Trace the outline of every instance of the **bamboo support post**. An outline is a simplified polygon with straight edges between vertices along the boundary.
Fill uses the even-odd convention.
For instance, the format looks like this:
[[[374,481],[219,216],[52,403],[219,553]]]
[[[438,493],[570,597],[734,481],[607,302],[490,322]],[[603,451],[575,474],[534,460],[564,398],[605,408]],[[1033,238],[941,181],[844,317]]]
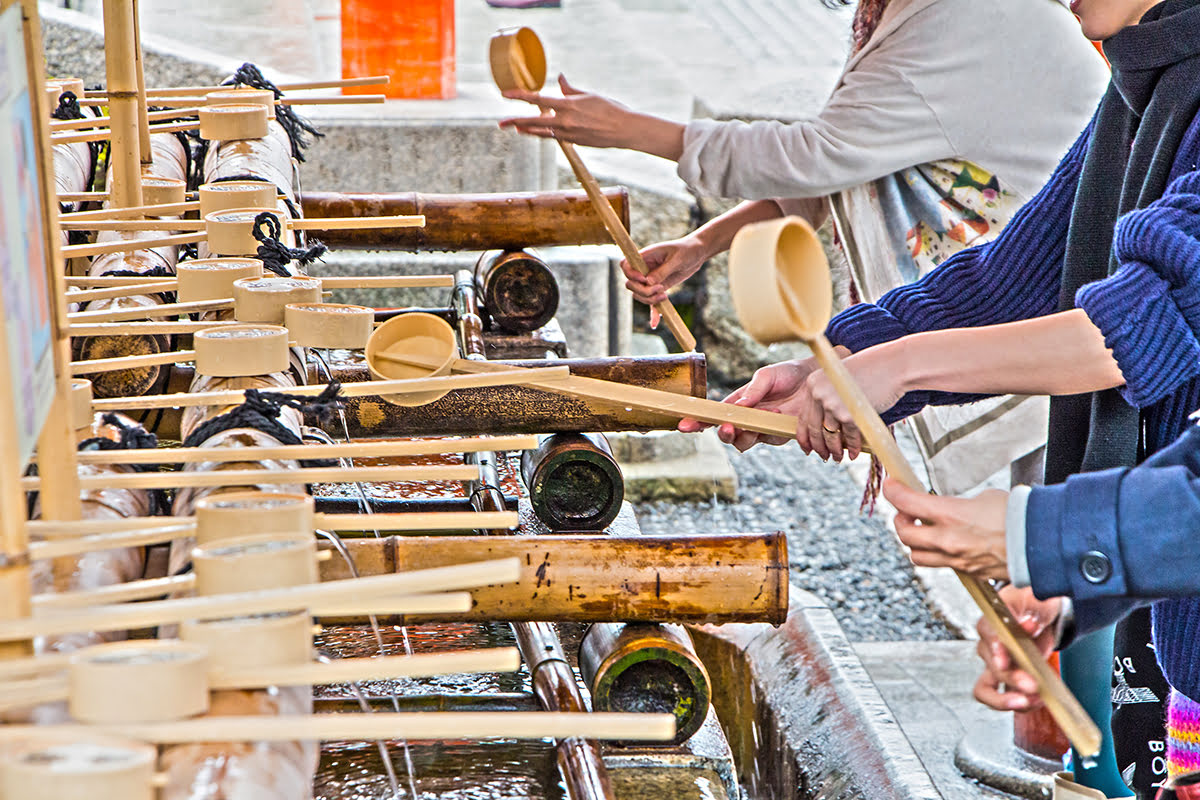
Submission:
[[[232,469],[197,472],[192,471],[90,475],[80,477],[80,488],[85,489],[124,489],[185,488],[223,486],[244,486],[313,483],[347,483],[377,481],[406,481],[469,480],[478,475],[478,469],[469,465],[422,465],[418,466],[348,467],[317,467],[286,469]],[[39,477],[22,478],[22,487],[28,491],[36,491],[43,480]]]
[[[111,205],[118,207],[142,206],[139,119],[139,101],[136,56],[136,31],[134,0],[103,0],[107,99],[111,121],[111,141],[109,155],[111,174],[109,190]],[[64,248],[66,257],[73,257],[68,248]]]
[[[398,712],[367,714],[330,714],[266,716],[209,716],[172,722],[89,725],[76,724],[0,726],[0,742],[55,740],[84,735],[112,736],[161,744],[240,741],[265,742],[419,739],[537,739],[579,736],[626,741],[668,741],[674,736],[674,718],[667,714],[506,712]]]
[[[218,619],[226,617],[276,613],[317,606],[326,601],[377,599],[390,605],[402,605],[403,597],[442,592],[450,592],[514,580],[519,573],[519,566],[514,559],[459,564],[449,567],[398,574],[214,596],[110,605],[41,613],[35,618],[0,620],[0,642],[88,631],[99,632],[135,629],[194,619]],[[446,606],[457,605],[460,598],[450,595]],[[471,606],[468,594],[466,607]]]
[[[235,450],[222,448],[187,447],[148,449],[88,451],[79,454],[79,464],[159,464],[212,463],[226,461],[397,457],[469,452],[527,450],[538,446],[537,437],[526,435],[495,437],[480,437],[454,440],[436,439],[397,441],[352,442],[328,444],[283,445],[267,447],[242,447]]]

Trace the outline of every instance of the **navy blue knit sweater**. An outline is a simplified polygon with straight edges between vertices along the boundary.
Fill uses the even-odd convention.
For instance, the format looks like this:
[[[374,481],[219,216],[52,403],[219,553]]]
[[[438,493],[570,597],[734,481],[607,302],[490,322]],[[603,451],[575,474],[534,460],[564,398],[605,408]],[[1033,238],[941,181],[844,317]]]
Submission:
[[[1169,187],[1159,200],[1119,219],[1113,247],[1120,266],[1111,277],[1083,286],[1076,295],[1076,302],[1103,333],[1128,383],[1121,391],[1127,402],[1141,409],[1146,456],[1175,440],[1188,424],[1188,415],[1200,408],[1200,117],[1193,120],[1175,156]],[[862,304],[851,307],[830,321],[828,339],[855,351],[917,332],[990,325],[1044,316],[1056,311],[1070,215],[1091,131],[1090,125],[1068,153],[1040,193],[1022,209],[994,242],[960,252],[920,281],[885,294],[876,305]],[[1200,597],[1158,601],[1154,607],[1155,649],[1168,681],[1193,699],[1200,695]],[[959,404],[980,398],[976,395],[921,391],[909,393],[883,416],[891,423],[930,405]]]

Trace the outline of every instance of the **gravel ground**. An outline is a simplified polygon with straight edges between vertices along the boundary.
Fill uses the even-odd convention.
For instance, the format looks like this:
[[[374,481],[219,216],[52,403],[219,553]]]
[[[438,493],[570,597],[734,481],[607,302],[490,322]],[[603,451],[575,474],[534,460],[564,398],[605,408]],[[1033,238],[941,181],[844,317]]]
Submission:
[[[858,513],[861,492],[845,469],[804,455],[794,442],[784,447],[757,446],[743,455],[730,448],[731,459],[739,477],[739,503],[687,503],[653,502],[636,506],[642,530],[647,534],[753,532],[783,530],[787,532],[792,584],[812,592],[829,605],[851,641],[905,641],[951,639],[956,637],[927,607],[923,591],[892,533],[882,522]]]

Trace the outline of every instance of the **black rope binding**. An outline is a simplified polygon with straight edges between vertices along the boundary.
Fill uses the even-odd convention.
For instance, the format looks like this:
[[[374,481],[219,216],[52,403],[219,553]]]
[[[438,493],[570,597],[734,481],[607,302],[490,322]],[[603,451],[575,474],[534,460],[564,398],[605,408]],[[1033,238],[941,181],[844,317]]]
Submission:
[[[173,278],[177,276],[173,271],[165,267],[159,265],[143,271],[120,269],[108,270],[102,273],[101,277]],[[156,295],[162,299],[164,303],[174,303],[176,298],[176,292],[152,292],[147,295]],[[88,303],[83,303],[80,308],[86,308]]]
[[[83,119],[87,117],[79,103],[77,97],[73,92],[65,91],[60,94],[58,104],[51,114],[54,119],[63,121]],[[85,187],[90,190],[94,188],[95,179],[101,144],[100,142],[87,142],[89,153],[89,173],[85,182]],[[68,244],[79,244],[87,242],[88,235],[87,231],[69,231],[68,236]]]
[[[306,397],[276,392],[264,392],[254,389],[245,389],[245,401],[231,411],[206,421],[194,430],[182,444],[186,447],[198,447],[210,438],[225,431],[238,428],[253,428],[276,439],[283,445],[303,444],[303,440],[277,419],[285,406],[322,419],[342,404],[339,395],[341,387],[340,383],[330,383],[318,397]],[[310,467],[327,466],[336,466],[336,460],[326,459],[301,460],[302,466]]]
[[[303,150],[311,144],[308,134],[319,138],[324,136],[308,121],[298,115],[290,106],[280,105],[276,109],[276,118],[287,134],[291,143],[292,154],[299,162],[304,163]],[[282,91],[262,74],[261,70],[254,63],[246,62],[241,65],[231,78],[224,81],[222,85],[245,85],[256,89],[273,91],[276,99],[283,97]]]
[[[291,277],[286,267],[294,260],[302,267],[306,267],[323,256],[327,250],[326,246],[318,240],[313,239],[307,248],[290,248],[278,241],[283,229],[277,214],[270,212],[262,212],[255,217],[252,230],[253,237],[260,243],[256,253],[257,258],[262,261],[264,268],[282,277]]]
[[[81,451],[101,451],[147,449],[157,449],[158,443],[156,435],[147,431],[142,426],[135,424],[131,425],[124,423],[116,414],[108,413],[101,418],[103,423],[117,428],[120,433],[119,439],[115,440],[105,437],[91,437],[79,443],[77,449]],[[151,505],[151,515],[156,516],[169,514],[169,506],[164,489],[147,490]],[[159,468],[159,464],[137,464],[129,466],[134,470],[140,472],[156,472]]]

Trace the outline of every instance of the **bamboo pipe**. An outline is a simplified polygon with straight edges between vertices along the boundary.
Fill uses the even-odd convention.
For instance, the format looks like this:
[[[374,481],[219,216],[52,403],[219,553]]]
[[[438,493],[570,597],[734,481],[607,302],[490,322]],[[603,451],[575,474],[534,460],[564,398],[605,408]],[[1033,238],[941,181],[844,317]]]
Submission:
[[[597,182],[580,157],[573,143],[556,138],[563,153],[597,214],[630,265],[644,275],[649,269],[625,226],[605,198]],[[521,29],[528,34],[526,38],[506,32],[493,37],[493,59],[497,58],[497,41],[508,41],[507,59],[519,87],[532,92],[540,91],[544,80],[544,69],[539,79],[535,78],[526,61],[525,47],[533,45],[540,51],[542,46],[531,29]],[[696,340],[668,298],[652,307],[658,312],[676,341],[684,351],[696,350]],[[501,91],[517,87],[507,85],[507,80],[498,69],[494,60],[492,66],[493,76]],[[539,59],[544,66],[544,50]]]
[[[112,128],[79,132],[51,134],[51,145],[86,142],[107,141],[113,138]],[[201,124],[197,121],[183,121],[149,126],[149,133],[166,133],[179,132],[198,129]]]
[[[927,491],[882,420],[823,333],[828,322],[832,292],[828,265],[820,249],[810,246],[814,237],[806,221],[789,218],[746,226],[735,236],[730,253],[731,291],[740,316],[759,315],[756,325],[763,324],[768,316],[778,319],[778,330],[785,330],[808,344],[872,451],[890,475],[915,491]],[[960,580],[1019,667],[1035,677],[1040,698],[1080,755],[1089,758],[1099,752],[1102,737],[1094,722],[1043,657],[1027,632],[1021,627],[990,582],[956,571]],[[761,281],[763,255],[773,258],[774,283]],[[783,239],[784,231],[796,233],[798,238]]]
[[[81,303],[114,298],[164,292],[169,292],[177,290],[177,280],[165,280],[151,283],[138,283],[106,288],[68,292],[65,296],[68,301],[74,303]]]
[[[452,567],[323,583],[213,596],[100,606],[59,612],[46,612],[35,618],[0,620],[0,642],[88,631],[100,632],[143,628],[191,619],[218,619],[226,617],[276,613],[314,606],[328,600],[375,598],[389,600],[414,595],[461,590],[514,580],[520,568],[515,560],[459,563]],[[452,596],[447,605],[454,605],[458,598]]]
[[[387,621],[396,624],[434,621],[543,620],[602,622],[614,620],[720,624],[732,622],[782,624],[788,612],[787,543],[783,533],[644,536],[546,535],[530,536],[404,536],[349,538],[344,542],[362,576],[453,564],[467,551],[483,558],[518,558],[522,568],[517,581],[473,590],[474,606],[466,615]],[[332,559],[319,564],[322,580],[350,577],[349,569],[341,559]]]
[[[112,122],[109,160],[111,173],[110,204],[116,207],[142,206],[138,84],[136,72],[135,14],[132,0],[103,0],[103,16],[105,40],[106,84],[109,90],[106,100]],[[64,257],[72,258],[71,247],[63,247]]]
[[[626,405],[590,400],[524,386],[505,386],[450,393],[430,405],[409,407],[386,405],[374,400],[351,398],[344,406],[352,437],[451,435],[506,433],[529,433],[675,429],[679,418],[658,413],[627,409]],[[703,396],[705,391],[705,359],[701,352],[647,357],[609,357],[590,359],[564,359],[554,362],[568,366],[574,375],[648,386],[678,394]],[[347,386],[368,379],[366,364],[339,364],[334,367],[334,378]],[[535,367],[544,364],[545,360],[512,360],[499,362],[512,366]],[[313,369],[311,380],[322,380]]]
[[[92,725],[72,724],[0,726],[0,742],[56,740],[84,735],[101,735],[140,740],[157,744],[240,741],[265,742],[419,739],[536,739],[584,736],[599,739],[639,741],[668,741],[674,734],[674,720],[671,715],[522,712],[399,712],[364,714],[329,714],[266,716],[209,716],[163,723]]]
[[[538,437],[527,435],[450,440],[438,439],[398,441],[354,442],[316,445],[310,444],[265,447],[219,448],[188,447],[162,448],[151,450],[109,450],[80,452],[79,464],[156,464],[209,463],[224,461],[399,457],[467,452],[528,450],[538,446]]]
[[[300,198],[305,216],[327,218],[378,215],[420,214],[426,217],[425,228],[390,231],[329,231],[322,234],[321,240],[331,246],[378,249],[427,250],[518,250],[530,247],[611,243],[611,238],[591,208],[586,193],[579,190],[549,192],[474,194],[373,193],[303,193]],[[628,192],[622,188],[609,188],[604,190],[605,199],[627,226],[630,210]]]
[[[316,514],[316,529],[342,531],[411,531],[418,532],[513,528],[519,526],[519,517],[516,512],[425,512],[361,514]],[[95,532],[75,538],[31,543],[29,550],[31,560],[44,560],[123,547],[143,546],[163,543],[194,534],[195,523],[180,525],[159,525],[140,529],[131,527],[125,532]],[[60,533],[71,529],[59,529]]]
[[[449,376],[426,378],[371,381],[341,385],[341,396],[348,398],[377,396],[383,394],[398,394],[473,388],[521,383],[529,379],[544,381],[549,385],[557,381],[566,379],[569,374],[567,367],[545,367],[528,370],[539,373],[536,377],[520,369],[498,370],[489,374]],[[178,408],[219,405],[244,402],[245,390],[221,390],[209,392],[179,393],[98,400],[93,401],[93,409],[97,411],[114,411],[156,408]],[[307,396],[318,395],[328,387],[322,384],[294,387],[287,390],[288,394]]]
[[[478,475],[478,469],[467,465],[424,465],[420,466],[346,467],[317,467],[286,469],[236,469],[201,472],[182,471],[178,472],[132,473],[80,476],[80,489],[113,489],[186,488],[221,486],[243,486],[306,483],[347,483],[377,481],[412,481],[469,480]],[[28,491],[37,491],[43,481],[40,477],[22,478],[22,488]]]
[[[70,312],[67,316],[70,321],[114,322],[162,316],[177,316],[196,312],[227,309],[233,306],[233,298],[223,298],[223,299],[164,304],[142,307],[93,311]]]

